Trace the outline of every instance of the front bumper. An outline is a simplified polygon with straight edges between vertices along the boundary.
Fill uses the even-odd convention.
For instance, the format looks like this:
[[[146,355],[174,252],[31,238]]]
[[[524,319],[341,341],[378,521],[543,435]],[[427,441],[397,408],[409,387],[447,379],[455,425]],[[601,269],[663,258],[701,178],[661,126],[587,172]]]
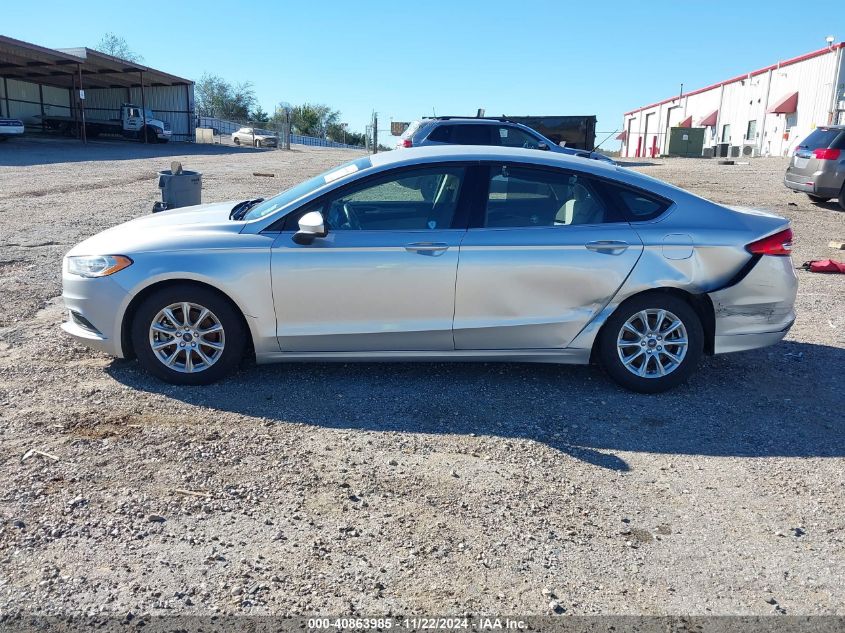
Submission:
[[[129,294],[110,277],[96,278],[86,278],[63,272],[63,300],[68,312],[68,321],[62,324],[62,329],[81,344],[119,358],[124,357],[121,341],[121,327],[123,313],[130,300]]]
[[[780,256],[761,256],[754,266],[741,280],[726,288],[708,293],[714,307],[715,325],[714,353],[723,353],[747,350],[768,346],[779,342],[788,332],[795,320],[794,306],[798,285],[798,280],[790,257]]]

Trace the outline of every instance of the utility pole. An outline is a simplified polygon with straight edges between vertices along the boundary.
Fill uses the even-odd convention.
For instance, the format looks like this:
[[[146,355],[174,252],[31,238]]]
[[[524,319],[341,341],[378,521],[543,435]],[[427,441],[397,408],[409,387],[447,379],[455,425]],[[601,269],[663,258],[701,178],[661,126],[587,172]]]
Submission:
[[[378,117],[377,112],[373,112],[373,152],[374,154],[378,153]]]

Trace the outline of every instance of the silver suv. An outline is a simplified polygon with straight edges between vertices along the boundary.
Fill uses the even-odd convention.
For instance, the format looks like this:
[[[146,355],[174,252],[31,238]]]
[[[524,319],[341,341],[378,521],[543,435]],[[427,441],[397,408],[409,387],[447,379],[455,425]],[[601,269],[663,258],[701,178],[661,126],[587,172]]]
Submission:
[[[826,202],[833,198],[838,198],[839,206],[845,211],[845,125],[819,127],[798,145],[785,175],[784,184],[792,190],[804,192],[813,202]]]
[[[611,158],[599,152],[560,146],[530,127],[505,118],[487,117],[436,117],[413,121],[398,142],[397,148],[405,148],[436,145],[477,145],[511,147],[542,150],[598,160],[615,164]]]

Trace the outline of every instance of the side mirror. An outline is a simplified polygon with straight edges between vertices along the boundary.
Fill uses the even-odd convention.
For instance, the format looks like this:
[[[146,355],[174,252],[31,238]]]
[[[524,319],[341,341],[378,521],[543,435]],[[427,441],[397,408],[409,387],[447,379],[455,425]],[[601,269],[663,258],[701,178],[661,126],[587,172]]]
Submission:
[[[549,150],[549,146],[546,143],[542,142],[538,144],[538,149],[547,151]]]
[[[322,214],[318,211],[312,211],[305,214],[298,221],[299,229],[293,236],[293,241],[298,244],[305,245],[312,243],[315,238],[320,237],[325,237],[327,234]]]

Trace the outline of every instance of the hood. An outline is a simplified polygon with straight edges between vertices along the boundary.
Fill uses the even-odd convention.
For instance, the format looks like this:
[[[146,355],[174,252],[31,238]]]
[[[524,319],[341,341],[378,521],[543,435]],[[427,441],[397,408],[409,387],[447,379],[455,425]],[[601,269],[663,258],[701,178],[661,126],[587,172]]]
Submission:
[[[229,214],[236,201],[180,208],[144,216],[116,226],[99,233],[75,246],[68,255],[82,255],[129,254],[133,253],[187,248],[212,233],[240,233],[244,223],[230,220]]]

